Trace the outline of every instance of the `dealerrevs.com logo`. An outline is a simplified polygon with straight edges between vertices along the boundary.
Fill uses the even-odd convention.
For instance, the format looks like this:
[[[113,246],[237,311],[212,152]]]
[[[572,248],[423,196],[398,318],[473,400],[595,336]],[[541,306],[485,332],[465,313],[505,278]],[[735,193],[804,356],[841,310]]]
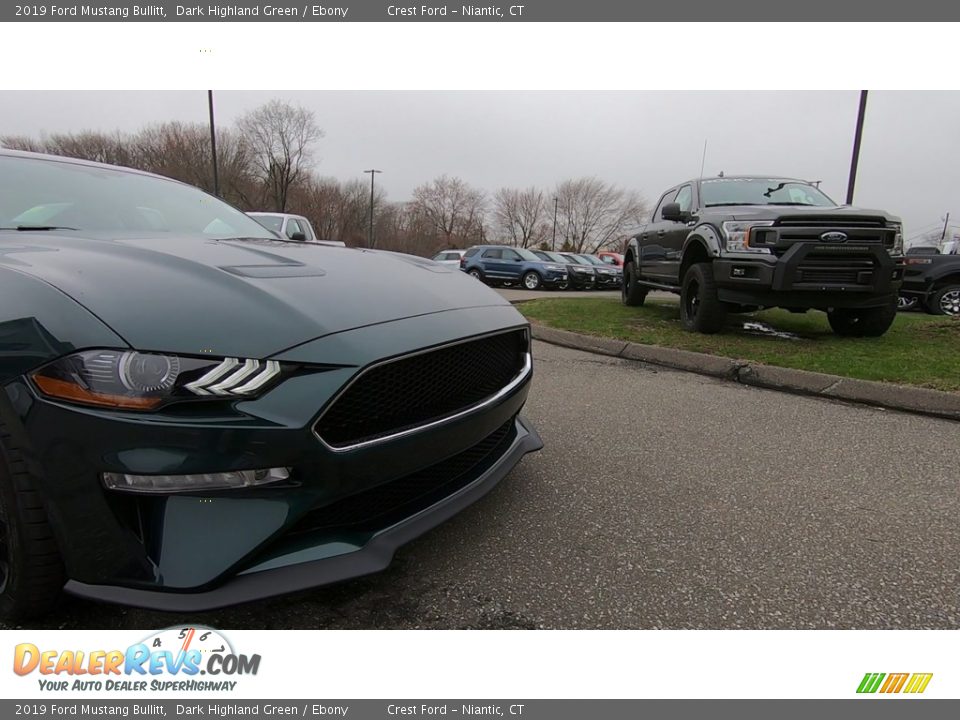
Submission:
[[[127,692],[162,691],[233,691],[238,683],[237,677],[257,675],[262,657],[258,654],[239,654],[222,634],[212,628],[202,627],[174,627],[159,632],[122,650],[45,649],[30,643],[22,643],[15,646],[14,672],[21,677],[36,675],[41,691],[104,691]]]

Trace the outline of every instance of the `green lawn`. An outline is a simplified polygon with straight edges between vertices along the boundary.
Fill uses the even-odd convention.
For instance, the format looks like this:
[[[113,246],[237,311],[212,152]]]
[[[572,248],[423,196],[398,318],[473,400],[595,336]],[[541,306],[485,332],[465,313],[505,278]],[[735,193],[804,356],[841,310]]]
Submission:
[[[891,329],[881,338],[840,338],[832,334],[824,313],[815,311],[797,315],[777,309],[729,317],[730,328],[722,334],[704,335],[685,332],[680,325],[678,304],[650,298],[645,306],[637,308],[625,307],[618,300],[603,298],[536,299],[516,306],[532,321],[560,329],[747,360],[767,364],[871,380],[894,382],[960,392],[960,319],[930,316],[922,313],[900,313]],[[793,334],[795,339],[765,336],[743,330],[743,322],[763,322],[773,330]]]

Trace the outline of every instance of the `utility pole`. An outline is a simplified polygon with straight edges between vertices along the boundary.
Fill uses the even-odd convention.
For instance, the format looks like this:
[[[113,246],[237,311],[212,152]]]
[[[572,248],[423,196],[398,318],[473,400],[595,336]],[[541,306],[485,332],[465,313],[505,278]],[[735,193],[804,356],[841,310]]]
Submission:
[[[948,211],[944,221],[944,225],[941,237],[941,243],[945,240],[949,222],[950,214]]]
[[[369,227],[368,246],[373,249],[374,246],[374,182],[375,174],[381,173],[382,171],[375,169],[362,171],[371,175],[370,203],[369,214]]]
[[[863,126],[868,94],[868,90],[861,90],[860,95],[858,114],[855,135],[846,200],[848,206],[853,204],[855,186],[861,145]]]
[[[219,197],[220,195],[216,141],[214,114],[213,94],[213,90],[208,90],[209,121],[210,127],[212,158],[213,181],[214,187],[214,194]]]
[[[557,226],[558,204],[558,199],[559,198],[555,197],[555,209],[553,225],[553,232],[551,246],[551,251],[555,251],[556,232]]]

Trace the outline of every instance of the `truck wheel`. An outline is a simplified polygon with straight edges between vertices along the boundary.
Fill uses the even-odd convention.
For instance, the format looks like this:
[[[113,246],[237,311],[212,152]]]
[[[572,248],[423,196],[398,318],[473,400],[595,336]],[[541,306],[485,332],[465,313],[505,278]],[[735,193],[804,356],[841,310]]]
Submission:
[[[29,474],[24,459],[0,421],[0,617],[6,620],[16,621],[38,617],[50,611],[58,600],[65,580],[62,562],[52,531],[48,523],[41,493],[34,478]]]
[[[928,302],[928,307],[931,314],[939,315],[960,316],[960,285],[956,284],[950,284],[935,290]]]
[[[621,295],[623,304],[627,306],[642,306],[648,293],[648,289],[638,284],[635,271],[632,263],[625,265],[623,280],[621,286]]]
[[[683,279],[680,303],[682,324],[686,330],[707,334],[713,334],[721,331],[725,323],[727,310],[724,304],[719,300],[712,265],[708,263],[695,263],[689,267]]]
[[[827,313],[830,326],[836,335],[846,337],[878,337],[883,335],[890,327],[894,321],[897,311],[897,306],[894,301],[886,306],[866,309],[836,309]]]
[[[537,290],[541,287],[542,281],[540,275],[534,271],[529,271],[523,275],[522,282],[525,288],[532,291]]]

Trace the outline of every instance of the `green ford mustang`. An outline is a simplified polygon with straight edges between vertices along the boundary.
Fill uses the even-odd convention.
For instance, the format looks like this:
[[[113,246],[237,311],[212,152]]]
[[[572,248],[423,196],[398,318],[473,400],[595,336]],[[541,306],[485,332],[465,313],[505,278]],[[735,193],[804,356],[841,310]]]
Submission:
[[[229,205],[188,185],[145,173],[75,160],[0,150],[0,614],[19,619],[50,610],[62,590],[87,598],[173,611],[209,609],[343,580],[386,568],[396,549],[481,497],[542,442],[520,415],[532,376],[529,328],[523,317],[491,290],[455,269],[405,255],[284,241]]]

